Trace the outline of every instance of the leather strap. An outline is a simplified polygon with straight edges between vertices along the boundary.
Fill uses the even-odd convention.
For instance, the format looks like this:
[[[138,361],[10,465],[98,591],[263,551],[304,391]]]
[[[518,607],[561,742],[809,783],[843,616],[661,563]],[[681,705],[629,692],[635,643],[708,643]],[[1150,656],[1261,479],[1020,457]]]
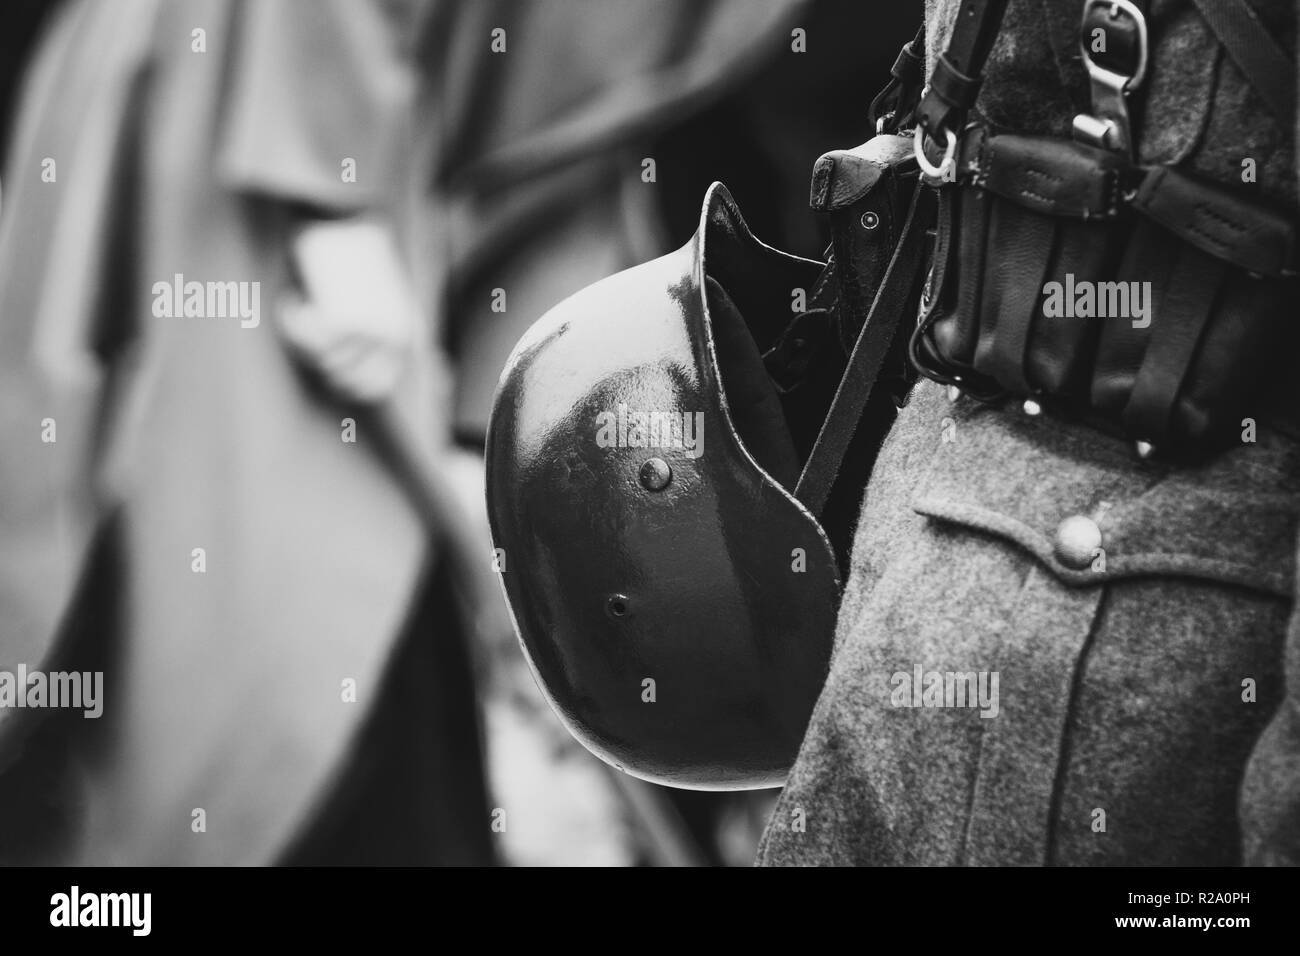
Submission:
[[[1200,13],[1217,37],[1228,55],[1263,99],[1277,121],[1289,130],[1296,116],[1295,65],[1245,0],[1193,0]]]
[[[796,487],[795,494],[816,516],[821,514],[878,377],[885,357],[896,334],[913,293],[922,264],[925,230],[917,220],[926,187],[919,179],[913,191],[898,242],[862,329],[849,357],[847,366]]]
[[[931,75],[930,83],[917,110],[917,121],[931,139],[938,141],[945,130],[959,132],[965,122],[966,115],[975,104],[982,81],[981,72],[996,38],[1008,0],[962,0],[947,49],[939,58]]]
[[[1010,236],[988,265],[981,314],[993,319],[990,335],[982,335],[976,354],[976,366],[978,370],[997,379],[1005,388],[1027,395],[1033,392],[1027,379],[1026,360],[1031,331],[1042,315],[1040,294],[1049,276],[1056,244],[1057,224],[1051,217],[1033,215],[1017,217],[1021,228]]]
[[[871,129],[877,133],[894,132],[910,124],[924,84],[925,74],[925,26],[923,22],[912,40],[903,46],[891,70],[891,80],[876,96],[871,103],[869,117]]]
[[[1193,248],[1183,247],[1161,301],[1148,304],[1154,313],[1150,316],[1152,334],[1123,414],[1123,422],[1129,434],[1158,443],[1169,437],[1174,409],[1192,365],[1198,346],[1211,319],[1227,265]]]

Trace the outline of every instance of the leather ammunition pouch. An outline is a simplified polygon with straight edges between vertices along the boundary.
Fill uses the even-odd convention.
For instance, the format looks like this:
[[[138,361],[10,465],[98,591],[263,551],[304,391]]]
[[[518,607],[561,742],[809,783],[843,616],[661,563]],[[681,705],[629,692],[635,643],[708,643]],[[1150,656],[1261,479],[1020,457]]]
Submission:
[[[1022,397],[1029,412],[1049,407],[1136,440],[1139,450],[1183,458],[1203,457],[1239,439],[1246,419],[1271,419],[1295,400],[1278,398],[1277,361],[1293,354],[1298,299],[1295,215],[1172,166],[1146,166],[1134,160],[1128,103],[1147,73],[1147,39],[1143,0],[1085,0],[1079,38],[1092,88],[1092,111],[1074,117],[1074,139],[1008,133],[965,118],[974,110],[981,83],[980,71],[996,37],[1007,0],[963,0],[949,43],[918,102],[909,99],[915,81],[902,69],[875,102],[882,130],[913,122],[918,162],[938,198],[934,251],[909,355],[921,373],[983,399]],[[1228,55],[1261,95],[1284,130],[1294,117],[1294,67],[1242,0],[1195,1]],[[1109,53],[1091,54],[1098,31],[1106,34]]]
[[[974,126],[963,135],[956,183],[939,183],[938,241],[911,354],[923,373],[986,398],[1007,394],[1031,398],[1084,416],[1175,455],[1196,456],[1239,439],[1243,417],[1260,417],[1268,370],[1294,339],[1298,284],[1294,281],[1295,226],[1288,216],[1174,168],[1133,166],[1122,153],[1063,139],[993,133]]]

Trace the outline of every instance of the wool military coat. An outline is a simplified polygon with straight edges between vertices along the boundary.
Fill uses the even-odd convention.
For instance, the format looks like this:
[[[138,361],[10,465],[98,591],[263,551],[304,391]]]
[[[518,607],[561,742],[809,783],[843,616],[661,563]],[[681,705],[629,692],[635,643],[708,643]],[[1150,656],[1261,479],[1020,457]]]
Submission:
[[[1291,429],[1273,427],[1197,468],[1139,460],[1130,445],[1080,424],[1022,413],[1018,404],[986,405],[923,380],[882,448],[861,512],[828,680],[758,854],[763,864],[1122,865],[1300,863],[1300,621],[1294,614],[1297,513],[1300,509],[1300,445]],[[1244,157],[1255,159],[1263,195],[1295,210],[1294,117],[1272,117],[1190,3],[1151,2],[1152,69],[1140,106],[1139,156],[1223,180],[1239,175]],[[1077,51],[1078,1],[1012,0],[987,70],[979,108],[991,122],[1011,130],[1068,135],[1071,116],[1087,107],[1087,86]],[[1294,52],[1294,6],[1281,2],[1254,2],[1272,33]],[[931,59],[944,47],[957,4],[941,0],[927,10]]]

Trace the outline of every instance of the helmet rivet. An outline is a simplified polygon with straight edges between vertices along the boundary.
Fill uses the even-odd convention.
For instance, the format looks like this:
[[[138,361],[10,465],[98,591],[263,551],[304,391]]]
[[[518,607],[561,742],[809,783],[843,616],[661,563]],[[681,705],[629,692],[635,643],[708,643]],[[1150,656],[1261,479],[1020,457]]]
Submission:
[[[880,221],[879,216],[875,211],[867,211],[862,216],[860,221],[863,228],[869,230],[873,230],[878,226]]]
[[[640,469],[639,476],[641,484],[648,490],[654,492],[663,490],[669,483],[672,477],[672,471],[668,463],[661,458],[656,457],[645,460]]]
[[[607,600],[606,610],[611,618],[621,618],[627,615],[629,611],[629,598],[625,595],[620,593],[610,594]]]

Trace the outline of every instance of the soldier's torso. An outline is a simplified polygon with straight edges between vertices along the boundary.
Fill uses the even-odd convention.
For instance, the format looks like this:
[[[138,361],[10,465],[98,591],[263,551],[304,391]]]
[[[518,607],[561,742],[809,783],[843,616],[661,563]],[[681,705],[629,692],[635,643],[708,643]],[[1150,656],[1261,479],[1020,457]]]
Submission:
[[[1240,799],[1247,764],[1284,693],[1281,656],[1292,591],[1300,449],[1292,438],[1270,430],[1196,467],[1138,460],[1129,443],[1076,422],[1022,412],[1020,402],[985,404],[922,381],[885,444],[868,487],[840,617],[831,672],[758,858],[764,864],[1235,864],[1260,842]],[[1220,183],[1241,184],[1242,160],[1253,160],[1261,195],[1294,206],[1296,194],[1291,124],[1276,122],[1189,3],[1155,2],[1147,7],[1152,40],[1152,72],[1135,106],[1138,160],[1177,165]],[[988,66],[979,112],[997,128],[1069,137],[1072,117],[1088,106],[1088,84],[1077,52],[1080,2],[1012,0]],[[945,44],[957,0],[929,4],[928,41],[931,62]],[[1282,2],[1254,4],[1274,35],[1293,48],[1293,10]]]

